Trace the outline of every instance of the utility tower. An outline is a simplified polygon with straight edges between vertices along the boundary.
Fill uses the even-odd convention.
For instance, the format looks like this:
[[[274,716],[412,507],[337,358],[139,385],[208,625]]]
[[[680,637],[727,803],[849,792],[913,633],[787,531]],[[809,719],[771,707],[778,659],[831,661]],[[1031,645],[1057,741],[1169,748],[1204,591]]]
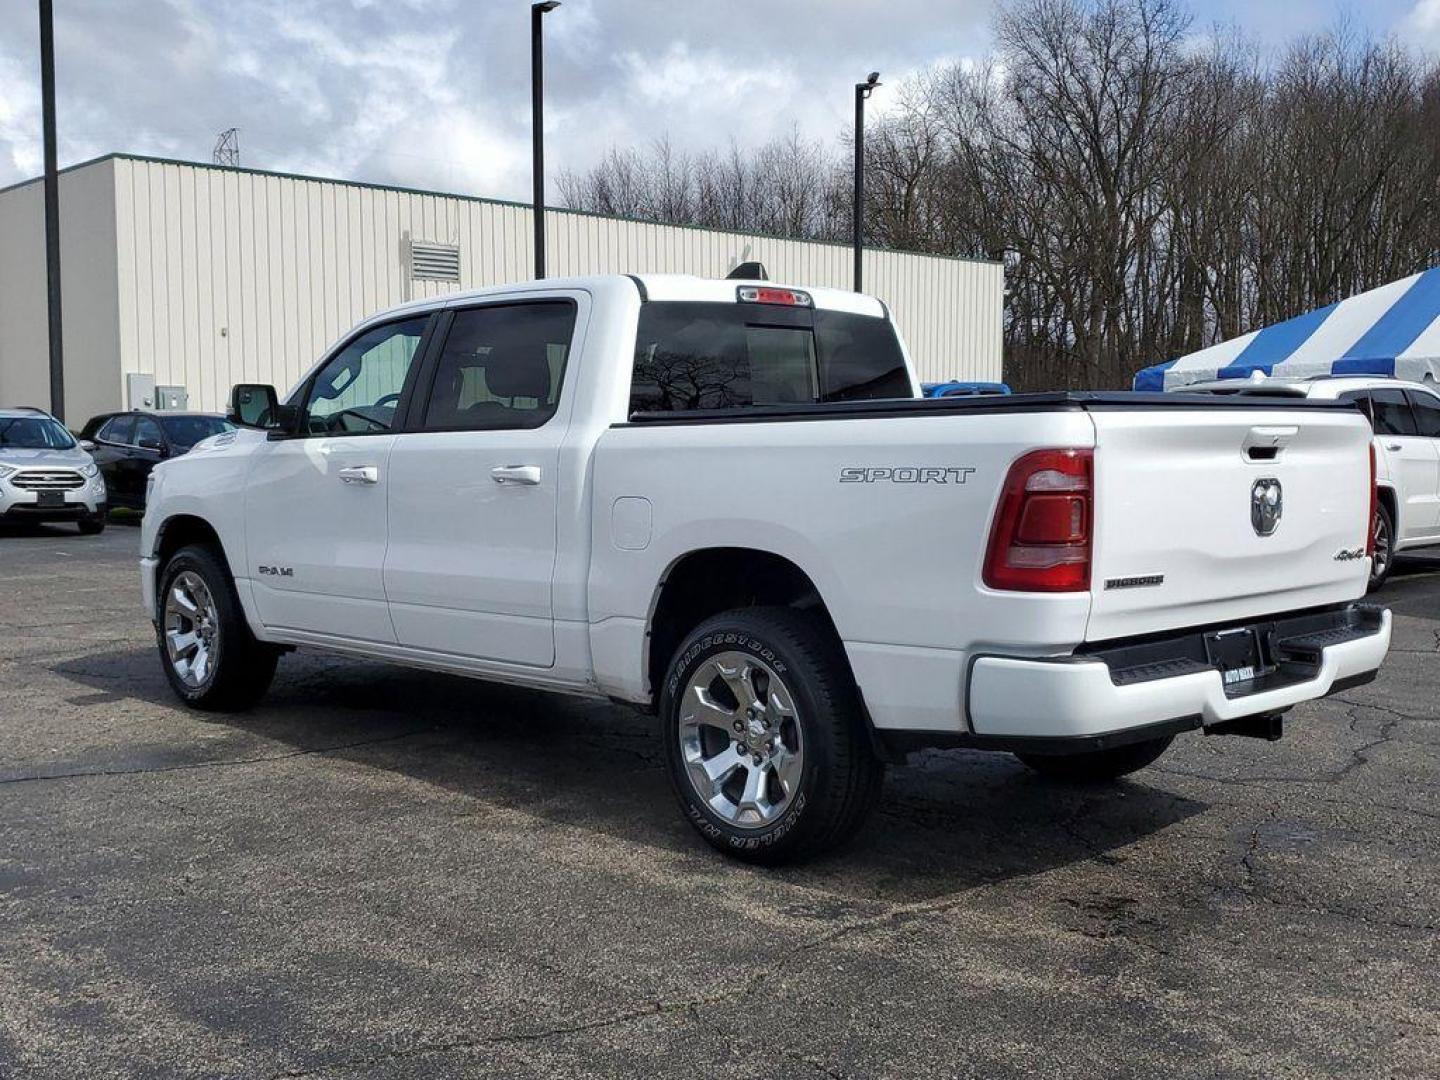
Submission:
[[[240,158],[238,139],[238,129],[233,127],[219,133],[212,154],[212,161],[216,164],[230,166],[239,166]]]

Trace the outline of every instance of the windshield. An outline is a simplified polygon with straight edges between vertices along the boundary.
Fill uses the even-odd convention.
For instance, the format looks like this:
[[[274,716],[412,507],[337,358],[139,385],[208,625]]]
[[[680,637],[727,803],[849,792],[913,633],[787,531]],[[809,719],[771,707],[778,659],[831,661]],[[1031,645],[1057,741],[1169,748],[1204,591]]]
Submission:
[[[73,448],[76,444],[67,430],[51,417],[37,417],[0,418],[0,447],[24,449],[45,449],[64,450]]]
[[[234,426],[223,418],[207,416],[180,416],[165,418],[162,422],[166,436],[173,446],[189,448],[208,437],[228,431],[234,430]]]

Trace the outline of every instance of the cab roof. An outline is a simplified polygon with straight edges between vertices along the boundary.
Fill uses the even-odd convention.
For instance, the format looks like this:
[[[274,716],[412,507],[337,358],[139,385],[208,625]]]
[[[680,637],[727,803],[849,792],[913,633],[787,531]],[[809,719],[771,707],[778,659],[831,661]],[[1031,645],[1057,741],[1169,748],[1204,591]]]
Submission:
[[[758,287],[799,291],[809,294],[815,308],[888,318],[888,311],[883,303],[870,295],[839,289],[757,279],[718,279],[680,274],[607,274],[553,278],[496,285],[454,292],[410,302],[378,313],[364,321],[369,322],[408,312],[419,313],[473,300],[551,290],[578,289],[600,293],[621,288],[635,292],[648,301],[738,302],[737,289],[741,287]]]

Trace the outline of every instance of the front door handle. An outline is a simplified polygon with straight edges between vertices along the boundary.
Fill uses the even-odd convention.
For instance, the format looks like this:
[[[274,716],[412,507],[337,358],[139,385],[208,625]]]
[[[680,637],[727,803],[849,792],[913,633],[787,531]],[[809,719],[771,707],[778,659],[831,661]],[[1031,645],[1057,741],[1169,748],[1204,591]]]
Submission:
[[[342,482],[349,484],[376,485],[379,480],[379,471],[377,466],[367,465],[363,466],[349,466],[340,468],[337,473]]]
[[[541,467],[534,465],[511,465],[492,468],[491,473],[492,479],[499,484],[538,485],[541,480]]]

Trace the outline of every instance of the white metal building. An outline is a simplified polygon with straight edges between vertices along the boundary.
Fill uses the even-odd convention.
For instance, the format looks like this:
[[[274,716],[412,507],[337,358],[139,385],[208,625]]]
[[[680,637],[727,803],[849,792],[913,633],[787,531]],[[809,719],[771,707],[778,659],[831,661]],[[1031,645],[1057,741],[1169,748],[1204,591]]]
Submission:
[[[171,404],[218,411],[236,381],[292,385],[332,341],[362,317],[406,300],[531,277],[533,228],[527,204],[116,154],[67,169],[60,178],[66,420],[74,428],[95,413],[133,406],[156,386]],[[553,276],[609,272],[674,272],[719,277],[746,259],[764,262],[772,278],[793,283],[849,287],[852,251],[846,246],[672,226],[553,209],[547,215],[547,267]],[[925,381],[1000,379],[1003,269],[996,263],[870,249],[864,263],[866,289],[888,302]],[[38,179],[0,191],[0,403],[48,406],[48,361],[42,182]]]

